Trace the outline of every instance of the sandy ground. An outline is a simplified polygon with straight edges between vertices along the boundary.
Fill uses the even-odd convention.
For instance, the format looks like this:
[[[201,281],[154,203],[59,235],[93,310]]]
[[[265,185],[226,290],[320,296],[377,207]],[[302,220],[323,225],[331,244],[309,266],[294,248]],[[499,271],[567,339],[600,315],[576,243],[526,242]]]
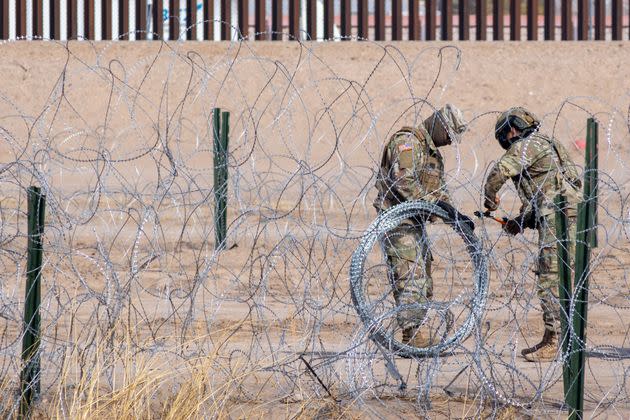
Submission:
[[[593,415],[628,417],[630,408],[627,380],[629,369],[628,203],[630,99],[630,43],[313,43],[74,43],[67,44],[11,43],[0,45],[0,176],[2,268],[0,291],[3,375],[17,375],[25,238],[25,187],[34,183],[46,186],[48,205],[43,295],[44,359],[46,388],[58,382],[62,350],[79,356],[67,366],[73,371],[87,369],[100,348],[129,363],[115,348],[124,347],[155,358],[163,370],[200,355],[217,354],[215,378],[231,378],[238,369],[251,370],[232,397],[232,416],[287,416],[302,404],[304,416],[357,414],[398,418],[428,412],[434,417],[492,416],[492,403],[512,405],[519,415],[563,417],[561,363],[531,364],[520,357],[520,349],[535,342],[542,335],[542,322],[534,287],[537,244],[533,233],[509,239],[495,225],[479,223],[476,231],[490,255],[489,296],[478,337],[470,337],[451,355],[423,361],[396,359],[394,363],[409,387],[402,393],[377,348],[369,341],[349,298],[348,263],[362,233],[373,217],[374,173],[383,141],[400,125],[417,124],[434,108],[451,101],[462,109],[471,126],[460,142],[444,149],[450,189],[459,208],[468,215],[480,207],[480,188],[489,165],[501,155],[492,132],[497,113],[514,104],[528,107],[543,119],[544,130],[558,137],[581,165],[587,117],[594,116],[600,121],[600,246],[594,251],[587,338],[586,410]],[[229,250],[215,254],[212,218],[212,148],[210,114],[214,105],[230,111]],[[434,239],[436,299],[446,302],[463,299],[456,327],[468,316],[464,304],[472,293],[472,269],[461,240],[441,224],[430,231]],[[380,257],[376,251],[369,255],[374,272],[369,279],[369,296],[388,295],[378,273]],[[519,209],[512,189],[505,188],[500,213],[513,214]],[[342,401],[331,406],[308,405],[330,395]],[[299,355],[310,361],[328,391],[315,378]],[[432,405],[422,404],[427,385]],[[118,331],[113,345],[106,331]]]

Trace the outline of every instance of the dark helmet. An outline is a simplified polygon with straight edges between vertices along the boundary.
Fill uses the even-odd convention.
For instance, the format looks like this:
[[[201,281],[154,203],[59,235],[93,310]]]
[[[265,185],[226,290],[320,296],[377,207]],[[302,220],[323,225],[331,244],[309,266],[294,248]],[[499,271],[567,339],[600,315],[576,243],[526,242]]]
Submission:
[[[513,107],[502,113],[497,119],[495,127],[495,136],[503,149],[507,150],[514,143],[526,137],[539,128],[540,121],[535,115],[524,108],[520,107]],[[514,137],[510,140],[507,139],[507,135],[511,130],[511,128],[516,128],[520,133],[518,136]]]

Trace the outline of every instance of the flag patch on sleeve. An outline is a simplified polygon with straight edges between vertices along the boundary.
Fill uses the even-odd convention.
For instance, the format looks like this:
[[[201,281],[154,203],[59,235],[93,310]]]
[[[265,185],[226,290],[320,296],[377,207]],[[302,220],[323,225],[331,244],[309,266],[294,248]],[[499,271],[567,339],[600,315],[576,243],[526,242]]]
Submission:
[[[413,149],[412,145],[408,143],[398,145],[398,163],[400,168],[403,169],[413,168]]]
[[[398,146],[398,152],[400,153],[406,151],[411,151],[412,149],[412,145],[408,143],[404,143],[399,145]]]

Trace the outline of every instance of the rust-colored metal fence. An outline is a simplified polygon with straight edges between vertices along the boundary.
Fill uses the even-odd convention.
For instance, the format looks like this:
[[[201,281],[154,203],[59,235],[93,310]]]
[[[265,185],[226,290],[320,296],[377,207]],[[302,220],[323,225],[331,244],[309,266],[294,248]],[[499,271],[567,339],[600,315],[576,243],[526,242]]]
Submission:
[[[167,39],[172,40],[230,40],[234,39],[285,40],[369,39],[374,40],[609,40],[629,39],[629,0],[513,0],[234,0],[25,0],[0,0],[0,39],[79,39],[102,40],[116,39],[145,40]]]

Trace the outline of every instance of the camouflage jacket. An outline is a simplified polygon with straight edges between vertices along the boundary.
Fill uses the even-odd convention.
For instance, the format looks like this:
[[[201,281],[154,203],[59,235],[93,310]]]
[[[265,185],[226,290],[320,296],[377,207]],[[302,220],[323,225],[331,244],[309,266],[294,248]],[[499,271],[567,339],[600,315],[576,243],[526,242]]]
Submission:
[[[550,215],[555,212],[554,199],[558,192],[564,193],[567,201],[567,215],[575,216],[577,203],[580,199],[579,190],[581,183],[576,166],[570,158],[564,146],[555,140],[536,132],[524,139],[513,143],[507,151],[493,167],[487,177],[484,190],[486,201],[486,207],[492,210],[496,210],[496,195],[508,179],[512,179],[522,203],[521,214],[531,215],[537,218]]]
[[[378,195],[374,202],[374,206],[379,210],[383,210],[405,201],[420,199],[428,201],[442,200],[450,203],[450,198],[444,180],[444,169],[443,158],[427,131],[422,127],[417,128],[403,127],[390,138],[384,148],[376,184]]]

